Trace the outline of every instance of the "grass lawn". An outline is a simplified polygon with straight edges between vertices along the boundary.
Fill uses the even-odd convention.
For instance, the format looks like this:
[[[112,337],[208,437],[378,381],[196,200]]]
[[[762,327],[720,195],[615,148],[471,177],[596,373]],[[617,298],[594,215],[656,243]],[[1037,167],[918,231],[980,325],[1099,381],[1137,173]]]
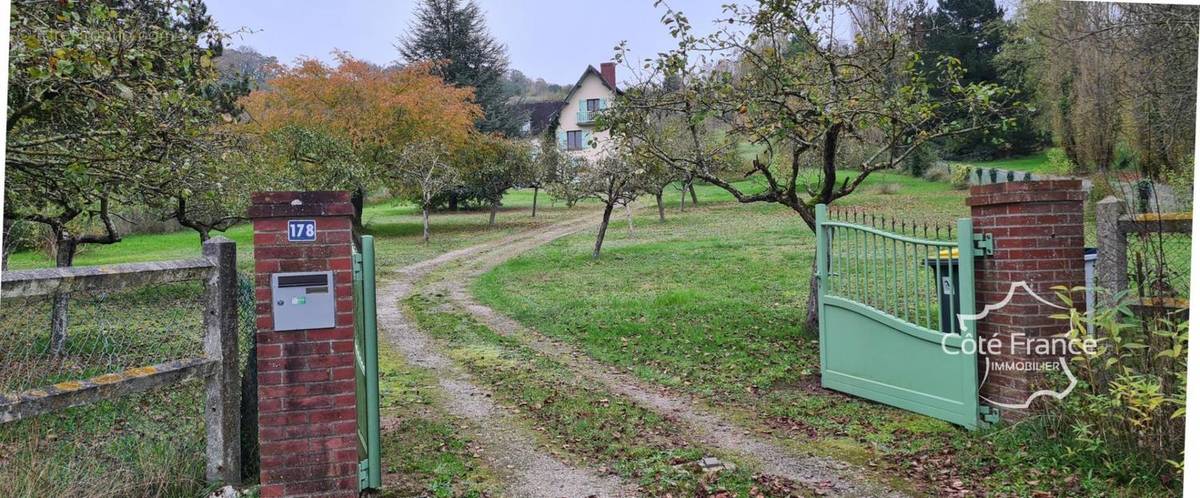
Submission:
[[[72,408],[0,426],[0,497],[80,496],[197,496],[207,487],[204,481],[204,458],[203,381],[193,380],[170,387]],[[77,292],[72,295],[69,336],[65,359],[56,362],[47,356],[49,305],[45,299],[7,299],[0,308],[0,361],[0,391],[11,392],[202,354],[202,310],[197,283],[153,286],[114,294]]]
[[[389,244],[379,244],[378,263],[382,266],[386,264],[409,264],[452,249],[502,236],[538,223],[547,223],[570,214],[561,202],[554,203],[545,192],[538,193],[539,216],[535,219],[528,216],[533,197],[531,190],[513,190],[506,196],[495,227],[487,226],[488,213],[484,211],[465,211],[449,213],[435,213],[431,218],[431,240],[428,245],[421,242],[422,224],[420,212],[415,206],[401,202],[387,201],[365,206],[363,216],[367,232],[376,236],[378,243],[387,240]],[[197,232],[187,229],[171,233],[126,235],[116,244],[86,244],[81,246],[75,260],[76,266],[85,266],[192,258],[200,256],[200,242]],[[252,267],[252,228],[247,222],[222,233],[213,231],[213,236],[226,236],[238,244],[239,267],[246,270]],[[21,251],[10,255],[9,268],[16,270],[54,266],[52,259],[43,251]],[[596,201],[587,200],[580,205],[587,205]]]
[[[437,382],[425,371],[410,366],[399,360],[400,355],[381,343],[380,366],[382,443],[381,461],[385,477],[383,497],[433,496],[470,498],[494,495],[501,489],[498,478],[482,465],[467,430],[476,431],[481,429],[437,409],[435,403],[437,394],[434,388]]]
[[[1055,175],[1061,173],[1054,171],[1047,157],[1047,151],[1044,150],[1033,154],[1025,156],[985,161],[951,161],[969,165],[974,168],[983,168],[985,171],[991,168],[1023,172],[1029,172],[1037,174]]]
[[[683,213],[671,212],[662,224],[649,209],[638,215],[636,232],[630,237],[623,222],[612,226],[600,261],[590,259],[591,233],[568,237],[506,263],[483,276],[472,289],[482,301],[547,334],[571,342],[596,359],[627,369],[643,379],[699,396],[748,421],[793,439],[806,450],[867,464],[924,485],[933,494],[951,493],[960,488],[984,493],[1026,495],[1033,493],[1136,495],[1166,491],[1155,481],[1128,482],[1141,477],[1136,471],[1094,472],[1063,452],[1062,441],[1033,437],[1032,423],[974,435],[937,420],[821,389],[816,335],[802,328],[815,238],[798,216],[777,205],[737,205],[715,187],[700,187],[702,206]],[[948,185],[892,174],[871,176],[860,192],[838,204],[903,219],[944,224],[967,214],[965,192],[952,190]],[[1038,473],[1062,478],[1029,479]]]

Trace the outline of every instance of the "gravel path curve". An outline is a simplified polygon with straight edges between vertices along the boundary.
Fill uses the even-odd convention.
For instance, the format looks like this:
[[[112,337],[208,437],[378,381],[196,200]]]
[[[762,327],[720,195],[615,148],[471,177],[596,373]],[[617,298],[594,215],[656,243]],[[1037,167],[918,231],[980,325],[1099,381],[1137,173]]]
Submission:
[[[570,345],[543,335],[478,302],[469,292],[470,284],[483,273],[516,256],[557,239],[595,226],[595,219],[588,218],[563,222],[546,228],[526,231],[491,242],[451,252],[401,269],[399,278],[384,290],[385,302],[394,303],[411,293],[417,281],[436,269],[444,268],[438,279],[426,282],[423,291],[440,293],[498,333],[516,338],[540,353],[571,367],[579,375],[681,424],[695,441],[736,454],[762,472],[792,479],[819,495],[867,497],[898,497],[904,494],[863,478],[863,469],[832,458],[800,455],[778,443],[754,434],[727,420],[725,416],[696,402],[692,399],[649,384],[616,368],[599,363]],[[548,475],[556,481],[570,481],[569,487],[558,490],[533,487],[512,490],[520,496],[619,496],[629,493],[629,488],[611,479],[601,482],[584,470],[565,468],[574,475],[563,474],[562,464],[530,447],[532,453],[557,463],[559,467],[552,471],[538,472],[539,461],[526,461],[517,475],[527,476],[519,482],[534,483]],[[391,341],[416,364],[463,379],[466,375],[437,351],[433,344],[393,306],[383,306],[379,319]],[[472,416],[471,409],[482,399],[490,406],[486,392],[464,380],[445,381],[441,385],[450,395],[452,410],[469,417],[497,415],[494,406]],[[481,424],[496,429],[492,439],[507,439],[502,435],[510,430],[494,421]],[[529,494],[539,489],[552,494]]]
[[[796,481],[819,494],[862,497],[873,496],[894,497],[905,495],[861,478],[862,470],[835,459],[817,456],[801,456],[768,440],[751,434],[712,410],[699,406],[689,397],[680,396],[649,384],[629,374],[598,362],[572,346],[539,333],[478,302],[469,291],[470,284],[483,273],[512,258],[564,235],[557,232],[549,234],[537,234],[495,246],[491,251],[475,251],[468,257],[455,259],[454,269],[428,289],[443,293],[459,306],[498,333],[519,339],[533,349],[571,367],[579,375],[668,418],[682,423],[696,440],[710,446],[732,452],[757,465],[759,471],[784,477]]]
[[[378,317],[383,337],[411,363],[430,370],[438,377],[442,403],[448,412],[471,420],[484,430],[475,438],[482,446],[484,456],[498,472],[507,475],[509,486],[507,490],[513,496],[536,498],[586,497],[622,497],[635,495],[634,487],[613,476],[601,475],[593,470],[570,465],[555,458],[536,446],[536,437],[513,416],[494,402],[489,391],[473,381],[467,373],[438,350],[438,346],[401,311],[400,301],[411,294],[417,281],[437,266],[528,236],[519,233],[491,243],[446,253],[435,258],[402,268],[386,278],[388,284],[380,291]],[[553,226],[543,231],[552,232],[565,229],[560,226]]]

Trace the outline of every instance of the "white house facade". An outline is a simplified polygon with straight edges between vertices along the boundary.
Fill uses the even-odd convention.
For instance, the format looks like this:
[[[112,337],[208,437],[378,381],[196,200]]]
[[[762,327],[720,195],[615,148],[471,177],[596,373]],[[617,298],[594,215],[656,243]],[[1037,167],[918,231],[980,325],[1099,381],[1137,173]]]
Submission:
[[[612,105],[621,91],[617,88],[614,62],[601,63],[600,71],[589,65],[575,86],[569,91],[556,116],[551,116],[547,128],[552,129],[560,149],[578,157],[594,160],[605,154],[609,136],[608,131],[596,131],[596,120],[600,113]]]

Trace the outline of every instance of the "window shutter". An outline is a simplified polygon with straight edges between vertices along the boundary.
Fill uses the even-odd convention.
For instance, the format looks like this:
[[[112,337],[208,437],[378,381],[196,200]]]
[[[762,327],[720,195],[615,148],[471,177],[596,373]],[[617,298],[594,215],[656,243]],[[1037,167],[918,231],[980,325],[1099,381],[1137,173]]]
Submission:
[[[589,140],[590,140],[591,132],[586,130],[583,130],[581,138],[581,148],[586,148],[590,147]]]
[[[599,100],[599,109],[603,110],[607,108],[607,100],[603,98],[602,98],[600,99]]]
[[[586,99],[580,99],[579,102],[579,111],[586,111],[587,109],[586,105],[587,101]]]
[[[567,133],[564,131],[557,131],[557,137],[558,145],[560,149],[567,149]]]

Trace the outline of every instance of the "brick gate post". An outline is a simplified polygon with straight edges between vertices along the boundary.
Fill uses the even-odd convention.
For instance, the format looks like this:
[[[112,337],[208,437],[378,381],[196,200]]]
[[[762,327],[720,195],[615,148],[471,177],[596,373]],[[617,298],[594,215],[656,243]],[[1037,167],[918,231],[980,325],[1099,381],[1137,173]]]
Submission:
[[[261,496],[266,497],[293,496],[352,497],[358,494],[358,462],[356,432],[351,216],[353,211],[348,192],[255,192],[248,213],[253,222],[254,240],[257,359]],[[277,330],[287,328],[282,321],[277,328],[274,309],[281,309],[272,298],[272,278],[275,273],[332,271],[332,307],[332,326],[323,323],[308,329]],[[322,311],[312,304],[323,298],[321,284],[304,283],[310,295],[285,304],[311,305],[302,311]]]
[[[1084,285],[1084,247],[1083,202],[1086,197],[1080,179],[1015,182],[971,186],[968,200],[975,232],[990,233],[994,238],[994,255],[977,259],[975,270],[977,307],[982,311],[985,305],[998,305],[1005,299],[1014,283],[1025,282],[1033,293],[1056,305],[1062,304],[1051,287],[1063,285],[1069,288]],[[1023,404],[1041,384],[1041,373],[1025,370],[1004,370],[998,365],[1041,364],[1058,357],[1034,352],[1028,339],[1062,334],[1069,327],[1063,322],[1049,317],[1064,310],[1046,304],[1019,288],[1006,306],[991,311],[976,324],[980,342],[1000,346],[998,351],[980,350],[980,375],[988,374],[980,392],[986,406],[989,401],[1012,405]],[[1020,419],[1029,412],[1021,409],[1000,408],[1001,416],[1007,420]]]

